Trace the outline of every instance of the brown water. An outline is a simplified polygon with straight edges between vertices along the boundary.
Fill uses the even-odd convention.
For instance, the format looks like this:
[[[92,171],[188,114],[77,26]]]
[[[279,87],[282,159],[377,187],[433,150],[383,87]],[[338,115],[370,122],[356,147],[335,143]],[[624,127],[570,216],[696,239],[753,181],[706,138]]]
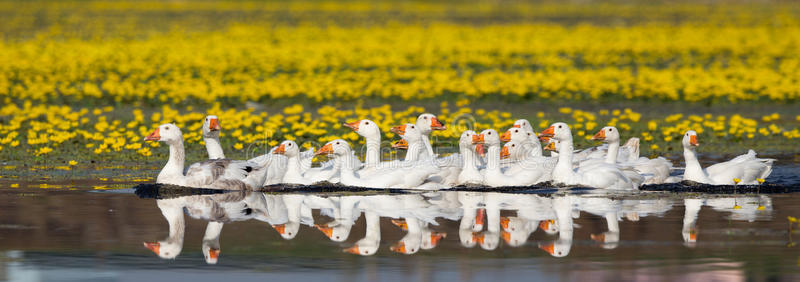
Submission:
[[[540,279],[579,280],[800,280],[800,248],[791,243],[800,238],[796,224],[790,234],[788,216],[800,217],[800,195],[794,194],[703,195],[654,192],[620,195],[595,195],[564,190],[546,194],[525,193],[449,192],[398,194],[319,194],[235,193],[181,196],[164,191],[140,194],[163,199],[141,198],[131,189],[94,191],[88,186],[72,191],[63,189],[14,188],[0,186],[0,279],[15,281],[126,281],[190,279],[197,281],[242,280],[299,281],[328,279],[334,281],[468,281]],[[357,245],[360,255],[342,251]],[[162,258],[149,249],[157,250]]]

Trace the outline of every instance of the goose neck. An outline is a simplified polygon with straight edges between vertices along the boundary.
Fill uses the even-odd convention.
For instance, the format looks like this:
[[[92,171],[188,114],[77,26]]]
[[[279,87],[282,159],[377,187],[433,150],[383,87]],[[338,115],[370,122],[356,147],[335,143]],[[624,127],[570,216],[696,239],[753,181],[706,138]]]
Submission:
[[[369,136],[365,137],[366,141],[366,147],[365,162],[366,166],[377,166],[380,162],[380,150],[381,138],[379,134],[376,136]]]
[[[175,141],[173,142],[168,142],[169,148],[169,157],[168,161],[160,173],[158,177],[157,182],[161,183],[165,178],[176,178],[183,177],[183,173],[185,160],[185,154],[184,147],[182,141]]]
[[[486,155],[487,157],[487,171],[500,172],[500,158],[501,146],[498,144],[492,144],[488,146]]]
[[[608,148],[606,158],[606,163],[614,164],[616,163],[619,150],[620,146],[619,144],[619,140],[615,140],[608,143]]]
[[[225,157],[224,153],[221,146],[220,142],[217,136],[204,137],[204,141],[208,154],[209,159],[224,159]]]
[[[432,157],[434,156],[434,152],[431,145],[429,137],[430,132],[422,135],[422,141],[428,154]]]

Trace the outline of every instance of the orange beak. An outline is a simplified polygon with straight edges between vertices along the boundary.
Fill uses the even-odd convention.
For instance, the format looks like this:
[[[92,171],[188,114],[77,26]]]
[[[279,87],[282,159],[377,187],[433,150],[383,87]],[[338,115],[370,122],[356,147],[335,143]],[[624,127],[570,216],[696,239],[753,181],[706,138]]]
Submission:
[[[156,128],[152,133],[145,137],[144,141],[160,141],[160,137],[161,139],[159,132],[160,132],[160,128]]]
[[[355,254],[360,255],[360,254],[359,250],[358,245],[353,245],[355,246],[346,249],[343,251],[348,253]]]
[[[390,250],[394,252],[401,253],[405,254],[406,252],[405,244],[401,241],[400,241],[390,247]]]
[[[405,220],[401,219],[392,219],[392,223],[396,226],[400,227],[403,231],[408,230],[408,226]]]
[[[285,154],[285,148],[284,144],[282,144],[272,153],[277,154]]]
[[[322,232],[328,237],[331,238],[332,236],[333,228],[323,225],[315,225],[316,228]]]
[[[554,222],[553,220],[544,220],[546,221],[541,221],[539,224],[539,228],[543,230],[548,230],[551,224],[555,223]]]
[[[156,242],[144,242],[144,247],[145,247],[150,250],[154,253],[158,255],[160,250],[160,243]]]
[[[209,250],[209,254],[208,254],[210,259],[218,259],[220,252],[220,251],[221,250],[212,248]]]
[[[397,141],[393,144],[392,143],[392,148],[399,149],[408,149],[409,145],[408,142],[402,139]]]
[[[691,135],[690,138],[690,145],[693,146],[699,146],[699,141],[698,143],[697,136],[695,135]]]
[[[431,120],[431,129],[434,130],[444,130],[447,128],[435,117],[434,116]]]
[[[605,140],[606,136],[605,135],[605,130],[600,130],[599,132],[595,134],[592,138],[592,140]]]
[[[440,241],[444,238],[446,238],[446,233],[440,232],[432,232],[431,235],[431,244],[433,247],[437,246]]]
[[[480,144],[484,143],[484,136],[483,134],[479,134],[477,135],[473,135],[473,144]]]
[[[510,156],[510,154],[507,146],[504,146],[501,151],[500,158],[503,159],[508,159]]]
[[[554,135],[554,128],[555,127],[551,126],[550,127],[541,132],[538,136],[541,137],[553,137]]]
[[[556,149],[555,142],[550,142],[552,143],[548,143],[544,148],[544,150],[555,151],[556,151]]]
[[[328,155],[334,153],[334,151],[332,145],[333,144],[326,144],[318,151],[314,154],[317,155]]]
[[[592,234],[590,235],[591,239],[597,242],[604,243],[605,241],[605,234],[601,234],[603,233],[599,234],[596,234],[598,235]]]
[[[355,131],[358,131],[359,129],[360,120],[355,122],[347,123],[343,123],[343,125],[352,129]]]
[[[405,135],[406,130],[406,126],[405,124],[403,125],[392,127],[390,131],[399,135]]]
[[[552,255],[554,254],[554,245],[553,243],[550,243],[546,244],[540,244],[539,247],[541,249]]]
[[[511,141],[511,132],[509,131],[507,131],[500,136],[500,140],[503,142],[507,142]]]
[[[221,127],[219,122],[218,119],[210,119],[209,124],[209,129],[212,131],[217,131],[221,130]]]
[[[285,224],[278,224],[276,225],[272,225],[272,226],[278,233],[283,234],[285,233]]]
[[[485,221],[485,209],[481,209],[478,209],[475,219],[475,225],[484,225]]]
[[[541,143],[545,143],[550,142],[550,137],[546,137],[540,136],[538,137]]]
[[[479,156],[483,157],[485,156],[485,152],[484,145],[482,144],[477,144],[475,149]]]
[[[508,232],[504,230],[500,232],[503,239],[506,243],[510,243],[511,239],[511,234]]]
[[[511,127],[514,128],[521,128],[521,125],[517,124],[515,124]]]
[[[507,217],[501,217],[500,222],[501,227],[505,230],[507,230],[509,226],[510,219]]]
[[[485,239],[485,235],[481,233],[473,232],[472,235],[472,239],[479,244],[483,244]]]

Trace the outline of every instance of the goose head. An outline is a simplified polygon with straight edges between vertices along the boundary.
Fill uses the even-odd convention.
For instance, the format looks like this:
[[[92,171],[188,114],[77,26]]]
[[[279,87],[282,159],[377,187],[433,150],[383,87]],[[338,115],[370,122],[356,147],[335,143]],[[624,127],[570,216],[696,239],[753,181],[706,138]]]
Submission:
[[[182,142],[183,139],[181,130],[175,124],[171,123],[162,124],[146,137],[143,139],[146,141],[161,141],[167,143]]]
[[[202,128],[203,137],[208,138],[218,138],[220,133],[221,128],[219,120],[216,115],[209,115],[205,117]]]
[[[488,147],[495,146],[500,146],[501,144],[500,137],[498,133],[493,129],[486,129],[481,132],[477,137],[473,137],[473,143],[477,144],[482,143]]]
[[[699,145],[697,134],[697,132],[693,130],[688,130],[684,135],[682,140],[682,144],[684,148],[688,149],[693,150]]]
[[[374,121],[367,119],[363,119],[355,122],[348,123],[344,123],[345,126],[350,128],[358,134],[363,137],[368,138],[380,138],[381,134],[378,125]]]
[[[603,233],[595,234],[591,234],[591,239],[601,244],[604,249],[614,249],[618,246],[619,238],[619,232],[608,231]]]
[[[546,233],[552,235],[558,233],[558,224],[556,220],[546,220],[540,221],[538,227]]]
[[[524,158],[524,151],[520,143],[520,142],[512,140],[512,141],[505,143],[501,151],[500,158],[503,159],[507,159],[509,158],[514,160],[518,160]]]
[[[529,234],[536,230],[536,225],[533,225],[533,230],[529,230],[528,221],[524,219],[516,217],[501,217],[501,226],[503,230],[501,232],[501,236],[503,239],[509,246],[516,247],[520,246],[527,242]]]
[[[344,140],[340,139],[336,139],[331,141],[327,143],[316,152],[315,155],[325,155],[344,156],[348,156],[352,151],[348,142]]]
[[[495,249],[499,246],[499,242],[500,238],[499,234],[496,232],[484,231],[486,232],[473,232],[472,236],[474,241],[480,245],[482,249],[491,251]]]
[[[531,133],[534,133],[533,129],[530,123],[527,119],[519,119],[515,121],[513,125],[513,128],[520,128]]]
[[[314,227],[322,232],[331,240],[335,242],[341,242],[345,241],[349,236],[352,225],[340,224],[333,225],[327,224],[318,224]]]
[[[553,124],[548,128],[543,131],[538,135],[541,137],[548,137],[559,141],[563,141],[572,140],[572,136],[570,128],[566,123],[558,122]]]
[[[560,238],[555,241],[542,243],[539,244],[539,248],[545,251],[554,257],[564,257],[568,255],[571,249],[572,241],[571,239],[562,239]]]
[[[446,126],[441,123],[435,115],[429,113],[425,113],[420,115],[417,119],[416,124],[424,135],[428,135],[434,130],[445,130]]]
[[[276,224],[271,226],[280,234],[283,239],[290,240],[296,237],[297,234],[299,230],[300,224],[297,222],[292,222],[290,221],[283,224]]]
[[[478,134],[474,131],[470,130],[465,130],[461,135],[459,141],[459,148],[462,150],[467,150],[471,151],[473,150],[480,155],[484,154],[483,153],[483,144],[477,144],[473,143],[474,139]]]
[[[428,231],[422,233],[421,249],[426,249],[426,250],[435,248],[439,243],[442,239],[446,238],[447,234],[448,233],[440,232],[433,232],[428,230]]]
[[[345,249],[344,248],[344,252],[355,254],[363,256],[370,256],[376,253],[379,246],[379,242],[373,239],[363,238],[355,243],[352,247]]]
[[[422,132],[418,126],[411,123],[393,127],[392,126],[391,132],[395,133],[399,135],[408,142],[416,142],[420,140],[422,136]]]
[[[156,254],[160,257],[164,259],[173,259],[177,257],[181,253],[182,249],[182,243],[167,241],[160,241],[156,242],[143,242],[144,247]]]
[[[290,158],[297,157],[299,156],[300,152],[300,150],[298,146],[295,141],[287,140],[281,143],[273,152],[273,154],[282,154]]]
[[[521,142],[526,140],[530,137],[532,137],[533,133],[521,128],[517,127],[513,127],[511,128],[510,128],[504,133],[500,136],[502,142],[516,141]]]
[[[421,238],[420,234],[407,233],[402,239],[390,247],[390,251],[408,255],[413,254],[419,251],[421,244]]]
[[[619,142],[620,140],[619,130],[615,127],[611,126],[608,126],[603,128],[595,134],[592,138],[592,140],[596,140],[606,142],[608,143]]]
[[[205,260],[208,264],[217,264],[220,253],[220,249],[211,247],[210,245],[204,242],[203,246],[202,244],[202,249]]]

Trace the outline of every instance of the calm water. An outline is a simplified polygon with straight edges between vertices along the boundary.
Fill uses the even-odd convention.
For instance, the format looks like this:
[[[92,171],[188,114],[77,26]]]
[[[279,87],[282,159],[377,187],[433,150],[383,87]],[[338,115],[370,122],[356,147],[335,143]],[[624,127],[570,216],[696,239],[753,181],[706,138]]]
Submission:
[[[375,192],[354,194],[272,193],[234,193],[182,196],[165,189],[137,196],[132,189],[99,191],[56,189],[12,188],[0,185],[0,279],[15,281],[129,281],[183,279],[198,281],[242,280],[303,281],[309,279],[337,281],[399,281],[573,280],[577,279],[626,280],[800,280],[800,248],[791,240],[800,240],[800,232],[790,234],[788,216],[800,217],[800,194],[755,194],[719,195],[651,192],[622,195],[601,195],[565,190],[545,194],[527,193],[447,192],[388,194]],[[777,176],[794,174],[795,168],[776,171]]]

